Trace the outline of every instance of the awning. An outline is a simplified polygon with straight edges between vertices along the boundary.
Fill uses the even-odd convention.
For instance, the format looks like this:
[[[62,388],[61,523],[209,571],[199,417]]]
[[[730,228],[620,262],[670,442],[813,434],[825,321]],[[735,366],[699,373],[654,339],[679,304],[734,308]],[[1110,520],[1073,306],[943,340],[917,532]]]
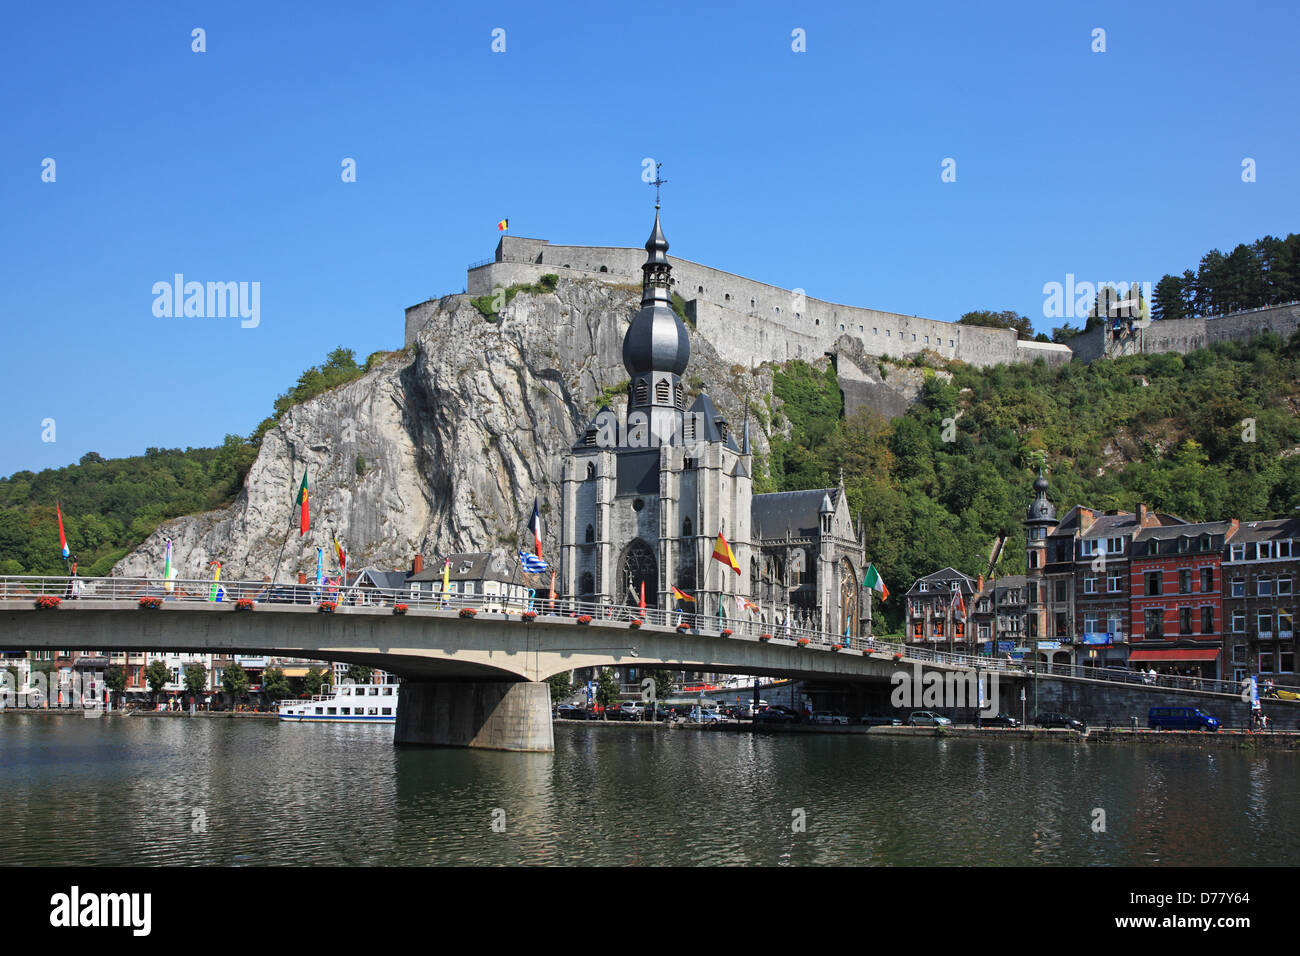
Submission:
[[[1220,648],[1202,649],[1176,648],[1178,649],[1142,650],[1135,650],[1130,653],[1128,660],[1142,662],[1215,661],[1220,656]]]
[[[281,668],[283,675],[287,678],[305,678],[312,667],[305,665],[300,666],[286,665]]]

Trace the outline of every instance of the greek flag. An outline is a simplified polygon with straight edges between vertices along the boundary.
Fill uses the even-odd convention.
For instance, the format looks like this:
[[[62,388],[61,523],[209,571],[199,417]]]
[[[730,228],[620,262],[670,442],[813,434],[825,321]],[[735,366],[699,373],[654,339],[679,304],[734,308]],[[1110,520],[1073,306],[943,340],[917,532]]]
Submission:
[[[541,558],[521,550],[518,554],[523,571],[527,573],[541,573],[549,570],[549,565]]]

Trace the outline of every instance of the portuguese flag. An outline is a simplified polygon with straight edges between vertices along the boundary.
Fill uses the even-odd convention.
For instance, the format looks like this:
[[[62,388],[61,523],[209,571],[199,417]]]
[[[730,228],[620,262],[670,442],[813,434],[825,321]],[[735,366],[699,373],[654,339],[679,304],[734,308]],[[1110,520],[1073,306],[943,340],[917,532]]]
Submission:
[[[308,484],[308,478],[305,470],[299,491],[295,500],[295,505],[301,505],[300,526],[300,537],[305,535],[309,529]]]
[[[881,594],[881,601],[888,600],[889,591],[879,573],[873,564],[869,564],[863,583],[864,587],[876,591]]]

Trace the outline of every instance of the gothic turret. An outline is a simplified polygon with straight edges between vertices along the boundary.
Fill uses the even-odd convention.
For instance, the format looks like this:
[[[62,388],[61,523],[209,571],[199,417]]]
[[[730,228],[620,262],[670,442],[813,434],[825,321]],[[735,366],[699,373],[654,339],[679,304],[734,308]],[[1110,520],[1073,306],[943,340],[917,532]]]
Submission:
[[[671,443],[681,432],[681,416],[684,405],[684,395],[681,379],[690,358],[690,344],[686,328],[671,306],[671,266],[667,258],[668,242],[663,235],[657,205],[653,230],[645,245],[648,255],[643,267],[644,277],[642,303],[626,334],[623,346],[623,360],[630,377],[628,414],[630,429],[633,424],[632,416],[639,412],[646,417],[659,443]]]

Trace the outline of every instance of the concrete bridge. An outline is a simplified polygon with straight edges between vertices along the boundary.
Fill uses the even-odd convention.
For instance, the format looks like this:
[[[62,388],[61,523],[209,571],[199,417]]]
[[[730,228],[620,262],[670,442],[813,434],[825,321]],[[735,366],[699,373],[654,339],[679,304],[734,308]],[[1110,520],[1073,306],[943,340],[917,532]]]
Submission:
[[[291,656],[376,667],[401,676],[395,742],[543,751],[553,750],[548,676],[575,669],[617,664],[887,686],[902,667],[956,676],[976,671],[998,676],[1004,694],[1026,684],[1030,674],[1009,661],[961,655],[737,619],[698,618],[657,609],[540,601],[522,605],[494,595],[450,595],[432,600],[395,592],[347,590],[340,594],[301,585],[269,585],[258,582],[221,582],[221,601],[214,600],[213,582],[114,578],[84,579],[0,577],[0,649],[28,651],[69,648],[105,651],[160,651],[262,656]],[[1129,672],[1055,673],[1062,668],[1042,669],[1037,679],[1123,685],[1123,693],[1151,691]],[[1203,681],[1182,691],[1238,699],[1236,686]]]

